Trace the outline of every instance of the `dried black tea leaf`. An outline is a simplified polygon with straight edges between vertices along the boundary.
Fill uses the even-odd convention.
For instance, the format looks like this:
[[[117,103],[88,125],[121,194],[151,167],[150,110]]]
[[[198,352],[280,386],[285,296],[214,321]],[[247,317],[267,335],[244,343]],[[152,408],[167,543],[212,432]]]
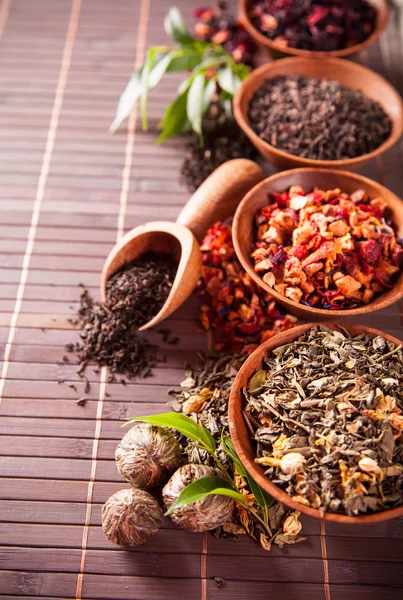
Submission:
[[[252,98],[249,107],[250,125],[262,139],[278,149],[300,157],[318,160],[344,160],[367,154],[379,147],[390,135],[392,128],[392,121],[380,104],[357,90],[343,87],[338,81],[288,76],[278,76],[266,81],[256,92]]]
[[[83,287],[81,294],[78,320],[82,342],[73,348],[77,351],[80,365],[77,373],[82,374],[88,362],[93,361],[99,366],[107,366],[113,379],[115,373],[124,374],[130,379],[144,375],[151,375],[153,367],[159,360],[156,346],[136,330],[159,312],[168,297],[177,269],[177,263],[171,256],[148,253],[126,265],[108,280],[106,286],[106,299],[104,303],[95,302]]]
[[[184,160],[181,169],[181,178],[191,192],[196,190],[201,184],[215,169],[228,160],[239,158],[253,158],[256,152],[254,147],[237,124],[232,115],[228,115],[220,102],[216,101],[211,105],[208,113],[203,120],[203,136],[204,142],[201,146],[198,135],[193,133],[186,147]]]

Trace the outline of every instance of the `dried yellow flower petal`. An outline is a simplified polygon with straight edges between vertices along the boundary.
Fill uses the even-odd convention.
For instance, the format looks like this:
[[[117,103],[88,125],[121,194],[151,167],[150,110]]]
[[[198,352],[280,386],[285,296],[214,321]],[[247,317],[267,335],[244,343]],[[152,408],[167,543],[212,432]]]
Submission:
[[[182,408],[182,412],[187,415],[194,413],[198,413],[205,402],[210,398],[211,394],[210,388],[206,388],[201,389],[200,394],[192,395],[183,403]]]
[[[381,481],[383,477],[382,471],[377,462],[369,457],[365,456],[365,457],[361,458],[358,464],[359,468],[366,473],[373,473]]]
[[[283,526],[283,530],[284,534],[289,535],[297,535],[301,529],[302,525],[298,518],[301,512],[295,511],[288,516],[284,521]]]
[[[293,500],[294,500],[306,506],[310,506],[310,503],[308,499],[307,498],[300,495],[295,495],[294,497],[293,495]]]
[[[292,474],[300,472],[303,468],[306,461],[305,457],[302,454],[295,452],[289,453],[283,456],[281,460],[280,467],[283,472],[287,474]]]
[[[266,535],[262,533],[260,533],[260,539],[259,537],[260,544],[264,550],[269,551],[271,550],[272,543]]]
[[[273,447],[273,455],[276,457],[281,456],[283,452],[287,445],[287,443],[289,439],[287,435],[283,434],[274,442]]]
[[[255,459],[255,462],[261,465],[265,466],[269,466],[280,467],[281,465],[281,460],[278,458],[265,456],[260,458]]]
[[[399,431],[403,431],[403,415],[399,415],[395,413],[393,413],[389,416],[388,417],[388,421],[391,426]]]

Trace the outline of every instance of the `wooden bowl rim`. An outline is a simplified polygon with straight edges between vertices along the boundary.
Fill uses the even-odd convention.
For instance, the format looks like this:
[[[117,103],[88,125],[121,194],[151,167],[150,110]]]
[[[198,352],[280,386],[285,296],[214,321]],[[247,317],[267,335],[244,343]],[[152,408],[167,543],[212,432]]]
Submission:
[[[313,327],[325,327],[336,330],[341,327],[354,335],[367,334],[373,338],[380,335],[387,340],[397,345],[403,344],[401,340],[379,330],[360,325],[347,323],[325,322],[327,323],[310,323],[298,326],[276,335],[258,347],[248,358],[241,367],[234,381],[231,391],[228,410],[230,435],[240,459],[246,469],[256,482],[268,493],[277,500],[293,509],[308,515],[325,521],[349,524],[382,522],[403,515],[403,505],[369,514],[361,514],[354,516],[337,513],[326,513],[322,515],[319,510],[304,505],[297,502],[287,493],[270,481],[264,474],[264,469],[259,465],[247,457],[244,444],[241,440],[236,424],[235,416],[237,411],[238,397],[242,392],[240,381],[244,375],[249,379],[256,367],[252,371],[251,366],[258,356],[260,365],[265,356],[274,349],[290,341],[289,337],[292,333],[291,340],[294,340]],[[241,404],[245,405],[242,395],[240,399]],[[249,435],[246,442],[251,447]]]
[[[340,69],[349,70],[357,73],[357,77],[363,73],[372,78],[371,87],[383,85],[395,96],[395,102],[400,112],[400,127],[398,127],[398,120],[390,114],[384,103],[380,103],[392,121],[392,129],[388,138],[373,151],[353,158],[337,160],[323,160],[304,158],[278,149],[259,137],[249,124],[247,113],[250,102],[248,100],[246,112],[242,108],[242,99],[252,86],[254,93],[260,86],[253,87],[254,82],[260,79],[261,74],[267,74],[267,79],[271,79],[270,74],[280,63],[285,66],[295,64],[315,64],[317,59],[301,57],[287,57],[265,64],[251,72],[242,83],[236,92],[233,101],[234,116],[238,124],[256,147],[262,146],[269,153],[285,160],[297,162],[302,165],[323,168],[352,168],[382,154],[396,143],[403,133],[403,100],[396,88],[383,77],[371,69],[353,62],[337,58],[322,58],[322,64],[327,64],[329,68],[328,78],[339,82],[339,76],[331,74]],[[367,88],[361,90],[365,96]]]
[[[252,37],[256,42],[274,52],[297,57],[314,58],[316,60],[330,57],[339,58],[354,55],[369,47],[376,41],[386,28],[389,22],[391,11],[387,0],[379,0],[380,7],[376,7],[378,14],[374,31],[362,42],[350,47],[332,51],[313,51],[281,46],[270,40],[265,36],[254,26],[249,18],[248,11],[248,5],[250,0],[241,0],[239,8],[239,20]]]
[[[401,286],[396,285],[400,279],[396,280],[388,298],[385,297],[385,292],[377,296],[370,303],[351,309],[345,309],[329,310],[307,306],[287,298],[279,293],[267,284],[263,280],[248,262],[241,249],[238,236],[238,224],[241,212],[247,210],[249,202],[256,192],[268,184],[291,174],[308,173],[326,173],[335,175],[341,179],[354,179],[358,184],[363,183],[376,187],[388,205],[387,197],[393,196],[397,205],[400,205],[403,212],[403,201],[386,187],[360,174],[332,169],[323,169],[301,167],[297,169],[292,169],[276,173],[260,182],[249,191],[239,205],[235,213],[233,223],[233,242],[237,256],[243,267],[258,285],[264,289],[285,306],[291,306],[306,314],[307,318],[318,315],[335,318],[366,314],[385,308],[403,297],[403,280]],[[403,269],[398,277],[403,279]],[[342,189],[342,180],[340,185]],[[373,305],[376,300],[376,306]]]

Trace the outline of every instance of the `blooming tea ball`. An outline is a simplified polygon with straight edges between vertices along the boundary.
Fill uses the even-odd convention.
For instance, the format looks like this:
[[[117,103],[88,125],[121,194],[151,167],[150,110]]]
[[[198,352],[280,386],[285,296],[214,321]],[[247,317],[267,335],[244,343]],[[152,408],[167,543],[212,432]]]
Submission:
[[[123,478],[136,488],[145,489],[164,484],[170,476],[181,465],[181,449],[179,444],[172,434],[166,429],[145,423],[139,423],[129,430],[117,447],[115,457],[118,469]]]
[[[102,509],[102,526],[105,536],[113,543],[124,546],[136,546],[146,541],[154,535],[160,527],[162,516],[162,511],[158,503],[152,495],[145,491],[134,489],[124,489],[117,492],[110,497],[104,505]]]
[[[175,509],[171,515],[171,519],[181,528],[193,532],[200,532],[214,529],[222,525],[228,520],[232,513],[234,508],[234,503],[233,499],[220,495],[210,495],[194,503],[182,506]],[[204,477],[221,476],[220,471],[208,466],[193,464],[187,464],[176,471],[169,481],[164,487],[162,492],[165,505],[169,509],[175,502],[185,487],[194,481]]]

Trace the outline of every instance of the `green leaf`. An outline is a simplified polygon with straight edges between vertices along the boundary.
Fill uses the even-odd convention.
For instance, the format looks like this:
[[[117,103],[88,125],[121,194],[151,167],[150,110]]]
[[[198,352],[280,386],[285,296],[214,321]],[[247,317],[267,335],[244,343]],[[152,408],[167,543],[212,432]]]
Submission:
[[[119,101],[115,118],[109,130],[114,133],[119,126],[130,114],[135,101],[142,95],[145,75],[143,74],[145,64],[136,72],[135,72],[129,81]],[[157,85],[163,75],[162,70],[167,68],[169,64],[169,53],[163,52],[155,52],[153,58],[152,69],[148,79],[148,88],[151,89]]]
[[[241,80],[233,71],[231,67],[228,65],[219,71],[218,76],[218,82],[221,88],[233,96],[241,84]]]
[[[182,45],[186,45],[193,44],[195,40],[190,33],[186,25],[178,8],[172,7],[169,11],[165,18],[164,24],[165,32],[177,42]]]
[[[182,94],[177,97],[175,101],[168,106],[158,127],[162,130],[157,142],[159,144],[161,143],[166,139],[180,134],[191,129],[191,125],[188,119],[186,110],[188,90],[186,89]]]
[[[257,503],[261,508],[265,509],[272,505],[274,500],[266,491],[261,488],[249,474],[244,467],[236,452],[235,448],[231,439],[222,435],[221,438],[221,442],[224,450],[233,462],[237,471],[242,477],[246,477],[249,487],[255,498]]]
[[[163,76],[167,71],[172,71],[171,67],[172,63],[175,59],[176,52],[172,51],[167,54],[160,59],[156,62],[154,58],[152,69],[149,76],[148,83],[148,89],[150,90],[156,87],[161,80]]]
[[[149,48],[147,55],[147,59],[144,65],[142,75],[142,84],[141,107],[142,125],[144,130],[146,131],[148,127],[147,116],[147,100],[150,82],[149,81],[149,77],[153,66],[156,50],[155,52],[155,48]],[[166,62],[168,57],[164,57],[163,61],[159,62],[156,67],[158,69],[162,62]],[[164,73],[166,69],[165,66]]]
[[[256,483],[254,479],[247,473],[246,477],[247,477],[248,484],[255,498],[258,505],[263,509],[270,507],[274,503],[274,498],[267,493],[264,489],[260,487],[260,485]]]
[[[182,94],[187,91],[194,79],[194,77],[195,76],[191,75],[185,79],[179,84],[178,89],[178,93],[179,95]]]
[[[204,115],[207,111],[211,103],[213,97],[216,91],[217,86],[216,81],[215,79],[210,79],[207,84],[204,90],[203,101],[203,113]]]
[[[213,57],[209,56],[200,61],[198,65],[194,68],[193,73],[195,76],[201,72],[205,73],[208,69],[215,68],[224,64],[225,64],[225,58],[221,56],[214,56]]]
[[[167,70],[170,72],[179,72],[186,71],[194,69],[198,65],[199,65],[203,58],[203,53],[199,52],[196,50],[178,50],[173,53],[172,61]]]
[[[187,98],[187,117],[192,126],[193,130],[201,136],[202,131],[201,128],[203,111],[204,97],[204,92],[205,78],[203,74],[199,74],[194,79],[190,86]]]
[[[245,65],[241,63],[235,63],[231,60],[231,66],[233,71],[239,78],[242,82],[249,74],[251,70]]]
[[[221,443],[225,452],[233,462],[239,475],[246,477],[246,471],[237,454],[232,441],[230,438],[226,437],[222,434],[221,439]]]
[[[120,98],[117,108],[115,119],[109,129],[110,132],[115,132],[119,126],[130,114],[136,99],[141,96],[142,90],[142,68],[139,71],[135,72],[129,81],[123,93]]]
[[[188,417],[180,413],[175,413],[166,413],[149,416],[131,418],[127,423],[138,422],[143,422],[151,424],[175,429],[184,435],[189,439],[195,441],[211,453],[215,453],[216,447],[215,440],[207,429],[196,423]]]
[[[176,509],[182,506],[195,503],[209,495],[222,495],[232,498],[245,506],[248,506],[243,496],[236,489],[232,484],[219,477],[213,477],[215,476],[201,478],[189,484],[181,493],[176,501],[164,515],[169,515]]]

